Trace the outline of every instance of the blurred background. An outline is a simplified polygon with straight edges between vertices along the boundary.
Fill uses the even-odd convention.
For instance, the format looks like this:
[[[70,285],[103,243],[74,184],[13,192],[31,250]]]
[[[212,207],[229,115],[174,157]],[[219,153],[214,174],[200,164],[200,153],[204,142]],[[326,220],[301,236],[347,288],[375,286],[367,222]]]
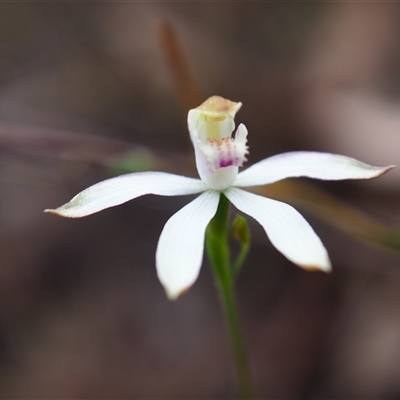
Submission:
[[[315,150],[341,153],[377,165],[400,164],[400,9],[397,3],[159,2],[78,2],[2,3],[0,9],[0,398],[234,398],[238,395],[229,342],[209,266],[205,260],[198,283],[175,303],[168,301],[156,276],[154,256],[158,237],[167,219],[188,201],[188,197],[168,198],[148,196],[81,220],[69,220],[42,213],[45,208],[55,208],[89,185],[118,173],[135,170],[160,169],[196,176],[185,116],[195,99],[218,95],[244,104],[235,121],[245,123],[249,131],[250,163],[279,152],[294,150]],[[314,227],[332,256],[333,274],[303,272],[274,250],[259,225],[250,220],[253,237],[252,250],[238,281],[238,302],[258,398],[372,398],[400,398],[400,253],[400,184],[400,168],[376,180],[365,182],[305,182],[271,193],[296,206]],[[168,28],[175,31],[191,75],[185,78],[173,46]]]

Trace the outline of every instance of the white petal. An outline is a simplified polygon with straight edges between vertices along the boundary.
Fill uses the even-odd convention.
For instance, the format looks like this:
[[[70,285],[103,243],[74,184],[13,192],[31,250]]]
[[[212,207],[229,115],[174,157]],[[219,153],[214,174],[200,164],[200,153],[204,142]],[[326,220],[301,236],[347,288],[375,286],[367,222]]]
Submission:
[[[150,194],[169,196],[193,194],[201,192],[207,189],[206,185],[200,180],[162,172],[142,172],[123,175],[100,182],[86,189],[75,196],[71,201],[56,209],[49,209],[44,211],[49,212],[65,217],[75,218],[82,217],[95,213],[110,207],[116,206],[143,195]]]
[[[346,156],[327,153],[313,152],[289,152],[267,158],[257,163],[240,173],[238,175],[233,185],[241,187],[262,185],[272,183],[286,178],[295,177],[306,177],[325,180],[364,179],[369,179],[377,177],[390,170],[394,166],[380,167],[372,166]]]
[[[294,263],[305,269],[313,270],[318,269],[325,271],[331,271],[331,266],[327,252],[321,241],[309,224],[294,208],[287,204],[273,200],[247,192],[237,188],[230,188],[225,193],[229,200],[241,211],[257,220],[263,227],[273,245],[286,257]]]
[[[165,225],[160,237],[156,253],[156,264],[158,276],[170,299],[175,299],[192,285],[198,277],[202,262],[204,249],[205,231],[209,222],[215,214],[218,206],[220,194],[214,191],[206,191],[171,217]]]

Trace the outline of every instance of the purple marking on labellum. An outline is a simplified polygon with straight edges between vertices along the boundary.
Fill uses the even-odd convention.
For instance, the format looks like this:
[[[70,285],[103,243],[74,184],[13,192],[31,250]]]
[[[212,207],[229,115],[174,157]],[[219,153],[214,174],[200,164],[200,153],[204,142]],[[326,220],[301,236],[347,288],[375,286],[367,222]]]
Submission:
[[[220,168],[230,166],[234,164],[232,159],[227,159],[229,160],[220,160],[219,166]]]

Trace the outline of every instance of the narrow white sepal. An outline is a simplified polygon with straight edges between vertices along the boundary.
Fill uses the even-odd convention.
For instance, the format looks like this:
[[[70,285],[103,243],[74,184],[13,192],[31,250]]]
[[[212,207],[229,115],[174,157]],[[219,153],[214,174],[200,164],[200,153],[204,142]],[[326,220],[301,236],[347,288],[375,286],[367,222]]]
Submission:
[[[369,179],[378,177],[394,167],[395,166],[380,167],[372,166],[352,158],[341,155],[327,153],[299,151],[301,152],[291,152],[279,154],[265,159],[253,165],[247,169],[239,173],[232,186],[244,187],[268,184],[287,178],[296,177],[304,177],[327,180],[364,179]]]
[[[52,213],[65,217],[74,218],[83,217],[100,211],[110,207],[116,206],[143,195],[150,194],[169,196],[195,194],[206,190],[207,186],[200,180],[162,172],[143,172],[123,175],[100,182],[86,189],[75,196],[71,201],[56,209],[48,209],[44,211]]]
[[[191,286],[198,277],[203,258],[205,234],[206,228],[209,222],[215,214],[218,206],[220,194],[212,190],[208,190],[177,212],[169,219],[164,227],[159,240],[156,253],[156,264],[158,277],[165,289],[169,299],[174,300]]]
[[[245,191],[237,188],[231,188],[224,192],[236,208],[253,218],[261,224],[274,247],[291,261],[304,269],[313,270],[317,269],[328,272],[332,269],[327,252],[321,241],[309,224],[294,208],[287,204],[260,196]]]

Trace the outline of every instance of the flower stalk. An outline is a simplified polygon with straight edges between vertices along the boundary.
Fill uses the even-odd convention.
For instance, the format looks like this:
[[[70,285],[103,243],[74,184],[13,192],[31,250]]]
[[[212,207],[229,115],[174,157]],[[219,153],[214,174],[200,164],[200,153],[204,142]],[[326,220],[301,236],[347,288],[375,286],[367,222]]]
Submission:
[[[249,366],[240,327],[234,292],[235,270],[231,264],[230,259],[228,227],[229,219],[229,201],[224,194],[221,193],[217,211],[215,215],[207,227],[205,239],[207,253],[211,263],[225,316],[233,350],[239,383],[242,396],[246,399],[254,399],[254,393]]]

